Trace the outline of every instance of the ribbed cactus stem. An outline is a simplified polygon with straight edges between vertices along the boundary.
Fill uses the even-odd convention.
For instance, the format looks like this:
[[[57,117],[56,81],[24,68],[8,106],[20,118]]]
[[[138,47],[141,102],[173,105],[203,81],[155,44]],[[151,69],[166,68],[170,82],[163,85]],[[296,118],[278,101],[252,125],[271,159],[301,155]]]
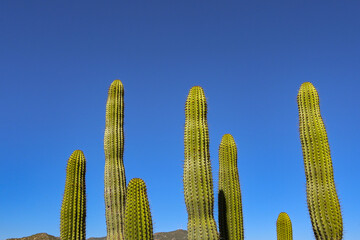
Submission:
[[[147,194],[145,182],[139,178],[135,178],[130,180],[127,190],[127,195],[125,211],[125,239],[130,240],[153,240],[153,228],[151,214]]]
[[[75,150],[70,157],[67,164],[66,175],[66,180],[64,193],[61,210],[60,219],[60,236],[61,240],[86,240],[86,188],[85,183],[86,161],[83,152],[79,150]]]
[[[242,204],[239,177],[237,163],[237,147],[234,138],[229,134],[225,134],[221,141],[219,149],[219,194],[218,198],[219,216],[219,225],[220,239],[230,239],[243,240],[244,238]]]
[[[207,119],[207,105],[205,95],[203,89],[199,85],[191,88],[186,101],[185,112],[185,119],[184,142],[185,153],[183,182],[184,186],[184,194],[188,217],[188,222],[187,227],[189,240],[212,240],[219,239],[213,214],[214,201],[213,184],[210,159],[209,150],[209,139]]]
[[[123,85],[120,80],[115,80],[111,85],[108,92],[108,97],[106,107],[106,122],[104,140],[105,162],[105,172],[104,183],[105,189],[104,193],[106,212],[107,238],[109,240],[124,240],[124,216],[126,192],[126,184],[125,171],[123,162],[124,140],[123,121],[124,123],[124,90]]]
[[[283,212],[281,212],[278,217],[276,224],[277,234],[277,240],[293,240],[292,225],[291,221],[287,213]]]
[[[306,82],[301,85],[297,98],[299,111],[300,127],[299,127],[305,168],[307,197],[307,202],[314,233],[317,240],[338,240],[342,239],[343,233],[343,225],[339,201],[335,187],[333,169],[327,135],[323,121],[320,113],[319,98],[318,94],[314,86],[310,82]]]

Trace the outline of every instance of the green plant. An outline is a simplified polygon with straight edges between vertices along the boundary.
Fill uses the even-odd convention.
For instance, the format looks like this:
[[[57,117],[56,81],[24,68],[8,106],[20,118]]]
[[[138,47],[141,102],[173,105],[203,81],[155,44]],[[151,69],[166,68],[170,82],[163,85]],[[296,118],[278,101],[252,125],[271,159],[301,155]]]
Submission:
[[[86,188],[85,183],[86,161],[83,152],[79,150],[75,150],[71,155],[68,161],[67,165],[66,176],[66,180],[64,194],[62,204],[60,218],[60,236],[61,240],[86,240]]]
[[[105,164],[105,171],[104,182],[105,190],[104,192],[106,211],[107,239],[112,240],[124,240],[124,216],[126,192],[126,182],[125,171],[123,162],[124,140],[123,124],[124,118],[124,90],[123,85],[120,80],[115,80],[111,85],[108,92],[108,97],[106,107],[106,122],[104,138]]]
[[[127,195],[125,211],[125,239],[130,240],[153,240],[153,228],[151,214],[147,194],[145,182],[139,178],[134,178],[129,181],[127,191]]]
[[[219,193],[218,198],[219,220],[219,225],[220,239],[230,239],[243,240],[244,238],[243,218],[241,194],[237,162],[237,147],[234,138],[229,134],[225,134],[222,138],[219,149]]]
[[[203,90],[200,86],[195,86],[190,89],[186,102],[185,109],[185,118],[184,145],[185,153],[183,182],[184,186],[184,194],[188,217],[188,223],[187,227],[189,240],[202,240],[200,239],[212,240],[219,239],[213,214],[214,201],[213,184],[210,160],[209,151],[209,139],[207,121],[207,105],[205,95]]]
[[[291,221],[287,213],[283,212],[281,212],[278,217],[276,224],[277,228],[277,240],[293,240],[292,226]]]
[[[320,113],[319,98],[318,94],[314,86],[309,82],[304,82],[300,88],[297,97],[299,111],[300,127],[300,136],[302,147],[306,178],[307,202],[313,229],[316,239],[321,240],[338,240],[342,239],[343,231],[343,225],[339,201],[335,187],[332,163],[326,130]]]

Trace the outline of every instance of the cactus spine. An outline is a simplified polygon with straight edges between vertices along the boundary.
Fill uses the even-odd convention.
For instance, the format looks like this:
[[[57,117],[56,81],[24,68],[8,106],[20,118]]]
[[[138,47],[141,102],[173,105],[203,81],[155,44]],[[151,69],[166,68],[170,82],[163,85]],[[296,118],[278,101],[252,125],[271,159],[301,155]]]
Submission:
[[[343,231],[343,226],[340,206],[334,183],[333,169],[327,135],[323,121],[320,113],[319,98],[318,94],[314,86],[309,82],[304,82],[300,88],[297,97],[299,111],[300,127],[299,126],[304,162],[307,187],[307,202],[314,233],[317,240],[338,240],[342,239]]]
[[[120,80],[115,80],[111,85],[108,92],[108,96],[106,108],[106,123],[104,139],[105,165],[105,171],[104,184],[105,188],[104,193],[106,209],[107,240],[124,240],[124,216],[126,192],[126,184],[125,171],[123,161],[124,139],[123,125],[124,117],[124,90],[123,85]]]
[[[291,221],[287,213],[283,212],[281,212],[278,217],[276,224],[277,228],[277,240],[293,240],[292,226]]]
[[[61,224],[60,229],[60,235],[61,240],[86,240],[86,190],[85,183],[86,161],[83,152],[79,150],[75,150],[70,157],[67,164],[65,189],[62,203],[60,220]]]
[[[195,86],[190,89],[186,102],[185,111],[184,149],[185,154],[183,182],[184,186],[184,194],[188,217],[188,222],[187,227],[189,240],[212,240],[219,239],[213,214],[214,200],[213,185],[211,167],[209,152],[209,141],[207,121],[207,105],[205,95],[203,90],[200,86]]]
[[[139,178],[134,178],[129,181],[127,191],[127,195],[125,211],[125,239],[138,240],[153,240],[153,228],[151,214],[147,194],[145,182]]]
[[[218,198],[219,218],[219,225],[220,239],[230,239],[243,240],[244,238],[242,204],[237,161],[237,148],[233,137],[229,134],[225,134],[222,139],[219,149],[219,194]]]

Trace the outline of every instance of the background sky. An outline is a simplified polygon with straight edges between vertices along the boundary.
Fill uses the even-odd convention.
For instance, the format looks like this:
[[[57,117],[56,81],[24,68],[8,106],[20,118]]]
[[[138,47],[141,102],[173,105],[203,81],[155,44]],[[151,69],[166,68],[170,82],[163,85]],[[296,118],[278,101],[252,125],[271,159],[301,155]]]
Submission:
[[[120,79],[125,87],[125,145],[124,160],[127,182],[136,176],[146,181],[155,232],[186,229],[187,218],[182,181],[184,115],[185,102],[189,89],[196,85],[202,86],[207,97],[211,160],[216,194],[218,182],[218,148],[223,134],[231,133],[238,146],[238,166],[242,195],[245,237],[250,240],[276,239],[276,220],[280,212],[287,212],[292,219],[294,240],[314,239],[306,201],[306,185],[298,125],[297,92],[302,82],[311,81],[319,92],[321,111],[327,129],[334,168],[335,180],[342,208],[344,227],[344,240],[358,240],[360,236],[360,173],[359,123],[360,51],[360,4],[358,0],[338,1],[199,1],[77,1],[1,0],[0,5],[0,150],[0,239],[26,236],[41,232],[59,236],[60,210],[65,183],[67,159],[75,149],[83,149],[87,162],[87,237],[106,236],[104,197],[104,162],[103,139],[105,124],[105,108],[108,88],[113,80]],[[215,218],[217,219],[217,196],[215,195]]]

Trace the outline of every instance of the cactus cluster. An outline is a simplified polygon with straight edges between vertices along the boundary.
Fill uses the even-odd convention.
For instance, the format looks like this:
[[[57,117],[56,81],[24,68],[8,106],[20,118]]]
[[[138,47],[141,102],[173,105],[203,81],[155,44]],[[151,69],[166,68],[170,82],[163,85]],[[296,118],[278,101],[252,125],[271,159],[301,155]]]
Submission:
[[[342,239],[343,231],[343,225],[339,201],[335,187],[333,169],[328,139],[324,124],[320,113],[319,98],[318,94],[314,86],[309,82],[304,82],[300,88],[297,97],[299,112],[299,128],[305,169],[306,179],[307,203],[314,233],[317,240],[338,240]]]
[[[237,163],[237,148],[234,138],[229,134],[224,134],[219,147],[219,190],[218,194],[219,220],[219,234],[214,217],[214,193],[209,148],[209,137],[207,119],[207,104],[203,88],[196,86],[190,89],[185,106],[184,153],[185,158],[183,172],[184,195],[188,216],[188,240],[216,240],[220,239],[233,240],[240,240],[244,239],[242,204],[239,177]],[[107,240],[153,240],[153,226],[145,182],[139,178],[133,178],[126,187],[126,179],[123,159],[124,147],[124,88],[120,80],[114,80],[109,89],[106,110],[106,119],[104,141],[105,163],[104,183],[105,187],[104,194],[106,209]],[[317,240],[342,240],[343,226],[339,201],[335,187],[333,169],[325,126],[321,118],[318,93],[311,83],[307,82],[301,85],[297,98],[299,113],[299,123],[300,137],[303,153],[306,180],[307,202],[314,233]],[[86,197],[85,182],[86,161],[82,151],[76,149],[68,159],[65,189],[61,210],[60,228],[61,240],[85,240]],[[277,240],[292,240],[292,229],[290,217],[283,211],[278,217],[276,224]]]
[[[85,178],[86,168],[86,161],[83,152],[79,150],[75,150],[71,155],[69,159],[67,164],[66,175],[66,180],[64,193],[61,210],[60,219],[60,234],[61,240],[85,240],[86,238],[86,192]]]
[[[124,116],[124,88],[121,80],[115,80],[111,85],[108,92],[108,97],[106,107],[106,121],[104,139],[105,163],[105,198],[106,212],[107,234],[107,239],[112,240],[149,240],[153,239],[152,221],[149,204],[147,197],[145,182],[141,179],[135,178],[131,180],[126,189],[126,179],[123,159],[124,147],[124,132],[123,128]]]

